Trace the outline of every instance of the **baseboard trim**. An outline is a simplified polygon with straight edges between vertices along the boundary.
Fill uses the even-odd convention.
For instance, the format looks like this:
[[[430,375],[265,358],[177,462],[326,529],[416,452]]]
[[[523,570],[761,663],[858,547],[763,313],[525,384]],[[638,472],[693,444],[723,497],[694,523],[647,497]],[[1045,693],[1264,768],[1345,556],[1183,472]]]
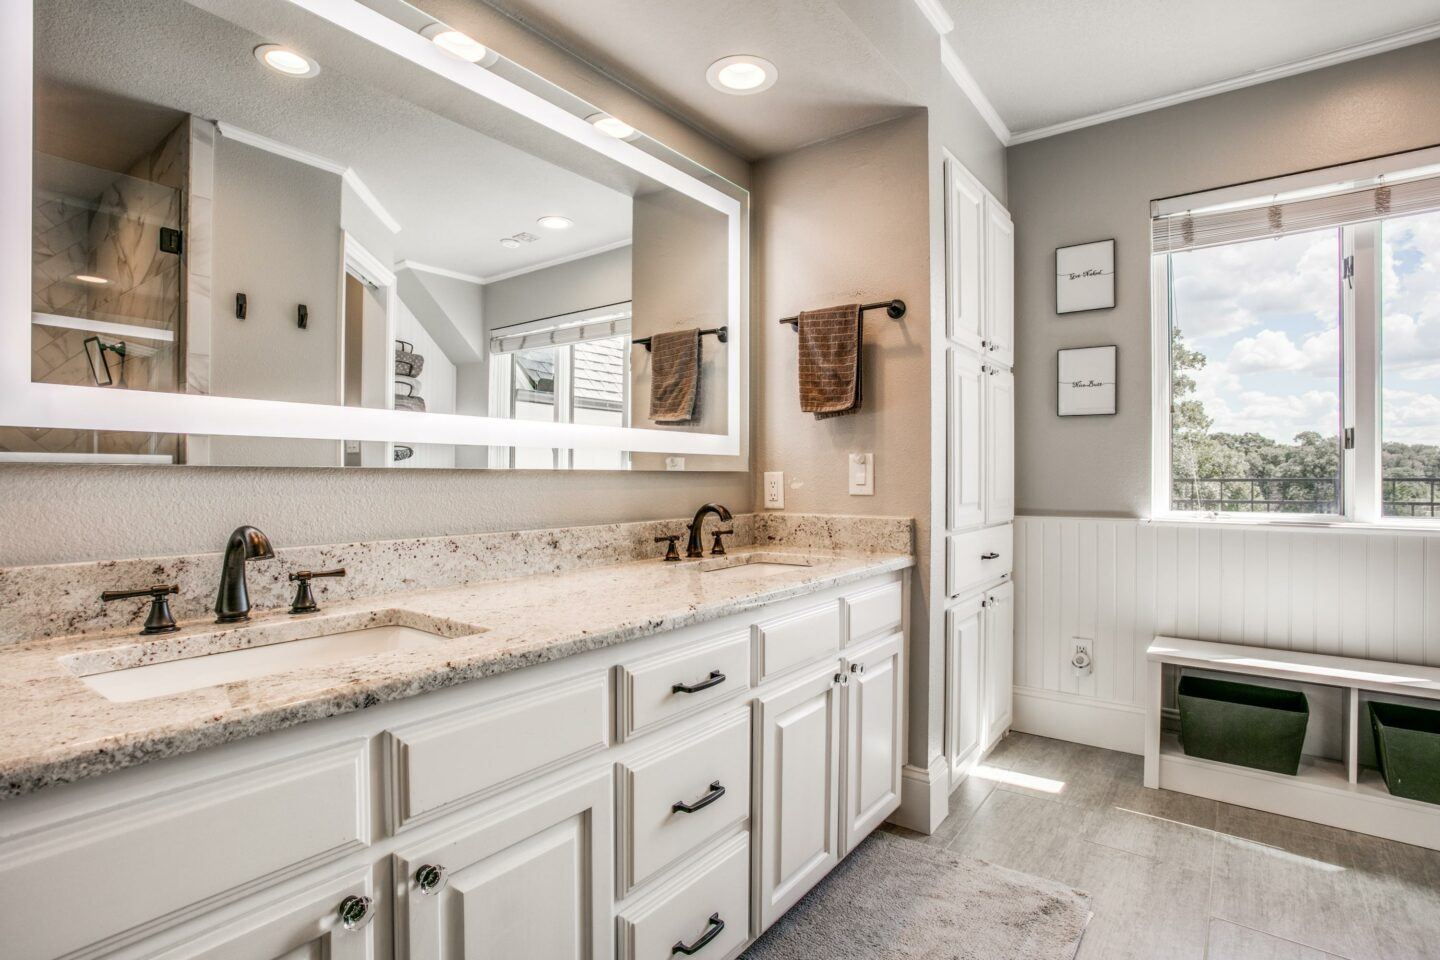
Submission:
[[[888,822],[925,834],[932,834],[948,815],[949,779],[948,764],[943,754],[931,760],[928,769],[907,764],[902,768],[901,803]]]
[[[1017,686],[1013,691],[1014,710],[1011,730],[1143,756],[1144,748],[1145,714],[1143,707],[1133,704],[1099,700],[1064,693]]]

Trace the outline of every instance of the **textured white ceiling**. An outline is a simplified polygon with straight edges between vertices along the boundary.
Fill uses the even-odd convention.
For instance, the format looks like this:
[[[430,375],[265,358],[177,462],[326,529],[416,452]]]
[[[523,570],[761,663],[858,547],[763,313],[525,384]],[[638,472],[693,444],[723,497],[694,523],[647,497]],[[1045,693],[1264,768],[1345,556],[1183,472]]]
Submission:
[[[1005,123],[1017,134],[1230,80],[1440,22],[1440,0],[1049,0],[941,0],[957,25],[949,39]]]

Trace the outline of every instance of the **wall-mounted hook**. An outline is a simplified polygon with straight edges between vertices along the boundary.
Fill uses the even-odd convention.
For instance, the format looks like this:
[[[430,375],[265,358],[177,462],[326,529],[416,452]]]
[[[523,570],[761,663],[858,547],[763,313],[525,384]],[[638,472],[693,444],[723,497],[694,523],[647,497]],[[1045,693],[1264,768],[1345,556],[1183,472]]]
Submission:
[[[299,304],[298,309],[297,323],[300,329],[308,329],[308,307],[304,304]]]
[[[237,293],[235,299],[235,315],[238,320],[246,320],[247,306],[247,297],[245,293]]]

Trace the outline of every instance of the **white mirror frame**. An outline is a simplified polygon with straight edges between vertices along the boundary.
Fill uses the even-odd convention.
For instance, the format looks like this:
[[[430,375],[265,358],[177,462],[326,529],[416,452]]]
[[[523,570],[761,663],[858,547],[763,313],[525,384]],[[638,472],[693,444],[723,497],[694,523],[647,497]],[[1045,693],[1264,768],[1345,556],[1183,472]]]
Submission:
[[[0,32],[0,234],[0,425],[136,432],[496,446],[550,447],[742,457],[745,432],[749,305],[743,292],[742,203],[627,142],[609,137],[584,120],[480,66],[451,57],[421,35],[352,0],[284,0],[499,105],[513,111],[726,215],[728,222],[728,343],[727,432],[722,435],[642,428],[565,424],[190,394],[122,390],[31,382],[31,291],[34,11],[30,0],[5,0],[5,29]]]

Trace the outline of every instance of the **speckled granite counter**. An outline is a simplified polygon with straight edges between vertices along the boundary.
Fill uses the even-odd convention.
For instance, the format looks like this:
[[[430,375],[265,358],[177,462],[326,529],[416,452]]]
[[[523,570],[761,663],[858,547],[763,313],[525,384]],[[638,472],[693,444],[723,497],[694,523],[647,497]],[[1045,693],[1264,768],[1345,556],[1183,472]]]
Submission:
[[[156,659],[133,631],[25,641],[0,647],[0,799],[390,701],[753,609],[768,603],[912,566],[912,556],[895,552],[822,552],[805,545],[785,543],[734,550],[805,553],[815,564],[778,572],[733,570],[715,578],[694,567],[646,560],[332,603],[312,618],[331,621],[323,633],[382,621],[426,628],[447,638],[423,648],[382,654],[133,702],[111,702],[87,686],[76,673],[107,664],[112,668]],[[199,622],[159,639],[170,651],[228,649],[213,623]],[[297,620],[272,613],[247,625],[280,632]]]

